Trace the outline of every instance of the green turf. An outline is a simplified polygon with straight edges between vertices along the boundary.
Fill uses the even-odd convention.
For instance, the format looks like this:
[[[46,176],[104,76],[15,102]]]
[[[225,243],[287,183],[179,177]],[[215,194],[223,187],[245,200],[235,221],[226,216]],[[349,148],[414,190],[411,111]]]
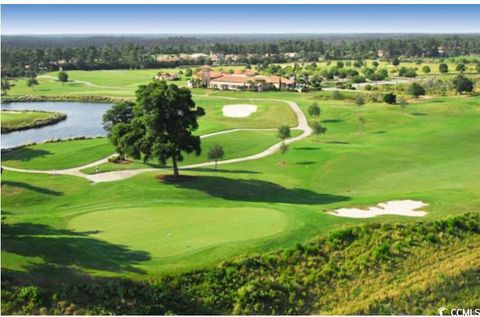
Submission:
[[[59,142],[43,143],[17,149],[2,156],[2,164],[6,166],[18,168],[43,170],[56,169],[63,169],[80,166],[106,157],[114,153],[114,149],[109,140],[105,138],[95,138],[97,139],[79,140]]]
[[[153,258],[160,260],[166,258],[193,253],[230,242],[242,241],[263,238],[280,233],[286,225],[286,216],[280,212],[273,209],[257,208],[196,208],[167,206],[163,205],[158,207],[119,209],[112,209],[85,214],[71,220],[68,225],[74,231],[98,231],[99,233],[91,236],[117,244],[145,251]],[[144,239],[148,235],[153,239]]]
[[[47,96],[70,95],[76,95],[126,97],[133,96],[138,86],[139,85],[149,83],[158,72],[168,72],[172,74],[178,72],[176,70],[161,68],[163,69],[116,70],[101,70],[87,71],[75,70],[67,71],[69,78],[69,82],[63,84],[57,80],[58,72],[53,72],[41,74],[37,78],[39,85],[32,87],[27,87],[27,79],[11,80],[14,85],[8,95],[43,95]],[[180,80],[168,82],[181,86],[187,85],[187,78],[183,77]],[[240,68],[238,67],[225,67],[224,70]],[[219,69],[219,67],[214,68]]]
[[[7,133],[19,130],[23,130],[53,124],[66,118],[64,114],[56,112],[36,111],[13,111],[1,110],[1,127],[2,133]]]
[[[156,179],[160,171],[144,173],[122,181],[92,185],[82,178],[3,172],[2,208],[5,212],[5,223],[13,226],[11,235],[2,241],[4,269],[29,271],[40,276],[71,277],[73,272],[82,271],[100,275],[117,275],[147,278],[169,272],[179,272],[213,265],[234,256],[291,246],[338,227],[359,223],[386,222],[391,223],[438,219],[471,211],[478,212],[480,180],[478,136],[480,132],[480,97],[441,97],[414,103],[404,109],[379,103],[366,105],[359,110],[351,101],[318,100],[322,109],[320,120],[328,129],[327,134],[317,137],[313,136],[291,145],[285,154],[277,154],[260,160],[224,165],[216,172],[209,168],[181,172],[199,177],[187,182],[170,183]],[[188,222],[189,215],[207,210],[243,210],[268,210],[277,215],[258,220],[259,224],[251,225],[258,235],[252,234],[252,239],[235,239],[230,219],[218,217],[211,227],[210,241],[191,252],[183,252],[163,257],[155,242],[160,238],[150,222],[159,223],[154,216],[142,218],[142,212],[150,215],[157,211],[165,215],[166,224],[169,218],[183,218]],[[427,216],[423,219],[395,216],[385,216],[369,219],[349,219],[329,215],[324,212],[339,207],[372,205],[392,199],[417,199],[428,203]],[[322,93],[297,94],[286,92],[257,94],[244,92],[218,92],[212,95],[251,98],[255,97],[296,100],[303,110]],[[147,226],[142,238],[128,239],[128,233],[140,226]],[[21,161],[18,156],[15,163],[30,168],[40,162],[33,158]],[[195,246],[196,239],[183,238],[181,244]],[[96,151],[84,156],[91,161],[101,156]],[[75,160],[87,152],[79,145]],[[97,226],[75,227],[76,221]],[[359,116],[365,117],[365,124],[359,125]],[[161,221],[158,228],[167,228]],[[104,139],[105,153],[109,149]]]
[[[280,141],[276,135],[276,131],[239,131],[231,133],[222,134],[206,138],[202,140],[202,152],[198,157],[193,153],[185,155],[184,160],[178,165],[182,166],[199,163],[208,162],[208,150],[215,145],[221,145],[224,149],[225,153],[224,160],[247,156],[259,153],[274,144]],[[135,160],[130,163],[105,163],[98,166],[100,172],[106,172],[116,170],[121,170],[156,167],[163,167],[154,160],[148,163],[144,163],[140,160]],[[81,171],[88,174],[93,174],[97,172],[97,167],[82,169]],[[292,130],[292,137],[300,134],[300,130]],[[167,162],[168,167],[171,162]]]
[[[199,128],[198,133],[202,134],[234,128],[277,128],[283,124],[293,127],[297,125],[296,119],[294,114],[286,103],[277,101],[262,101],[243,99],[237,100],[223,99],[213,95],[207,97],[195,96],[195,101],[198,106],[205,107],[206,115],[199,120]],[[252,113],[250,116],[243,118],[235,118],[225,117],[222,110],[224,106],[234,104],[251,104],[257,106],[257,111]],[[256,97],[261,99],[261,95]]]
[[[15,128],[21,127],[27,125],[29,125],[35,121],[41,119],[45,119],[51,116],[51,113],[47,112],[33,111],[7,111],[1,110],[1,121],[2,127]]]
[[[39,85],[32,87],[26,86],[26,79],[22,79],[11,81],[15,84],[9,92],[9,95],[44,95],[48,96],[59,95],[87,95],[121,97],[128,97],[133,96],[138,85],[148,83],[159,72],[165,72],[174,73],[178,70],[172,69],[141,69],[137,70],[105,70],[83,71],[73,70],[68,72],[70,82],[66,83],[61,83],[57,81],[58,72],[53,72],[42,74],[37,78]],[[455,70],[457,64],[447,60],[443,61],[439,59],[425,59],[419,64],[412,61],[402,61],[398,67],[393,66],[389,61],[377,60],[379,63],[378,69],[382,69],[386,68],[389,72],[389,76],[394,77],[398,68],[402,67],[415,68],[419,77],[429,77],[442,75],[438,72],[438,67],[441,62],[446,63],[449,67],[449,71],[448,76],[457,75],[459,72]],[[335,66],[335,62],[320,61],[316,63],[318,67],[319,71],[329,69]],[[472,75],[477,74],[474,63],[466,64],[468,75]],[[222,69],[226,71],[230,69],[235,69],[244,68],[241,66],[225,66],[223,67],[212,67],[216,70]],[[178,85],[186,85],[187,80],[184,76],[181,80],[172,82]],[[425,75],[422,71],[423,66],[429,66],[431,69],[431,73]],[[365,60],[366,66],[371,67],[374,60]],[[293,66],[293,63],[286,63],[281,66]],[[344,66],[348,68],[352,68],[352,66]]]

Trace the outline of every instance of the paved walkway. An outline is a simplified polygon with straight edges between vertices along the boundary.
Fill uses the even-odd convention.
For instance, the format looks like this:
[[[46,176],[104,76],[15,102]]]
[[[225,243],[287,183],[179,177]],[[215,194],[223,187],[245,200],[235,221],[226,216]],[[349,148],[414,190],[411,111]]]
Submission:
[[[81,166],[73,168],[60,170],[37,170],[21,169],[3,166],[4,170],[27,173],[32,173],[56,175],[67,175],[81,177],[85,178],[95,183],[115,181],[125,179],[147,171],[162,170],[158,168],[136,169],[105,172],[94,174],[86,174],[80,171],[84,169],[97,166],[107,162],[109,158],[115,155],[114,154],[106,158]],[[308,121],[303,112],[295,102],[291,101],[273,99],[253,98],[248,98],[248,100],[267,101],[275,101],[287,103],[296,116],[297,121],[297,125],[294,129],[303,131],[300,135],[286,140],[285,143],[288,144],[299,141],[311,135],[312,131],[308,125]],[[282,142],[276,144],[261,152],[253,155],[221,161],[216,164],[220,165],[255,160],[269,156],[279,150]],[[221,131],[203,135],[200,138],[207,138],[212,136],[240,131],[260,131],[277,130],[275,129],[242,129],[240,128]],[[205,162],[203,163],[195,164],[179,167],[182,170],[216,165],[214,162]],[[246,100],[243,98],[239,98],[215,96],[215,98],[234,100]],[[203,97],[205,95],[196,95]]]

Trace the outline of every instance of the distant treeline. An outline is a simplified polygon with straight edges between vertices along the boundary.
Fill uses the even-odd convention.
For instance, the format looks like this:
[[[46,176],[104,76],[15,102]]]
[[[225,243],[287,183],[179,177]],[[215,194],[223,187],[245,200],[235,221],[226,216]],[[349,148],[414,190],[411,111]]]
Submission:
[[[332,60],[339,59],[357,59],[376,58],[381,50],[381,58],[390,59],[397,57],[412,58],[448,57],[473,54],[480,54],[480,35],[390,35],[375,36],[359,35],[314,37],[313,34],[281,39],[277,36],[256,36],[249,38],[245,36],[187,37],[174,37],[160,38],[144,36],[132,37],[94,36],[42,37],[8,36],[2,38],[2,75],[11,77],[24,76],[29,72],[49,71],[56,70],[61,66],[65,69],[78,69],[82,70],[163,67],[174,67],[182,65],[209,64],[214,62],[207,57],[199,58],[194,60],[183,57],[169,60],[156,58],[161,54],[177,55],[181,54],[202,53],[208,54],[212,52],[225,55],[235,55],[235,58],[216,59],[216,63],[255,64],[268,62],[303,61],[311,62],[320,59]]]

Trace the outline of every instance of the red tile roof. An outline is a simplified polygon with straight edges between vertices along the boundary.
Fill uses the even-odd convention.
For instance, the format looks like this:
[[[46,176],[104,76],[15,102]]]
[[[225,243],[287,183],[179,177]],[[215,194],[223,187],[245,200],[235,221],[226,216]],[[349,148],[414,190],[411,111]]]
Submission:
[[[277,84],[281,81],[282,84],[293,84],[293,81],[287,78],[276,76],[273,75],[271,76],[266,77],[266,82],[268,83]]]
[[[268,83],[277,85],[281,82],[282,84],[291,85],[295,82],[287,78],[282,77],[278,76],[263,76],[259,75],[253,76],[249,76],[245,74],[235,74],[231,75],[220,72],[215,71],[211,71],[210,76],[211,82],[218,83],[241,83],[246,84],[250,82],[258,82],[262,81]]]
[[[210,82],[232,83],[243,83],[245,84],[249,82],[250,81],[254,81],[254,79],[249,77],[243,76],[226,75],[224,74],[223,76],[216,78]]]

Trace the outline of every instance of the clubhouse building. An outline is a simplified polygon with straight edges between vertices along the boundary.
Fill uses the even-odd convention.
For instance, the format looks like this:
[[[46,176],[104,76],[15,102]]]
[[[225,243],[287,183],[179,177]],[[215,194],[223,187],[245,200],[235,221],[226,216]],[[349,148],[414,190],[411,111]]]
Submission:
[[[208,67],[202,67],[199,72],[195,75],[197,86],[205,87],[222,90],[254,90],[261,91],[273,89],[281,90],[284,89],[293,89],[295,82],[292,80],[284,77],[276,76],[265,76],[259,75],[254,71],[249,69],[245,70],[236,70],[233,74],[229,74],[222,72],[212,70]],[[194,82],[189,82],[190,87],[194,86]]]

